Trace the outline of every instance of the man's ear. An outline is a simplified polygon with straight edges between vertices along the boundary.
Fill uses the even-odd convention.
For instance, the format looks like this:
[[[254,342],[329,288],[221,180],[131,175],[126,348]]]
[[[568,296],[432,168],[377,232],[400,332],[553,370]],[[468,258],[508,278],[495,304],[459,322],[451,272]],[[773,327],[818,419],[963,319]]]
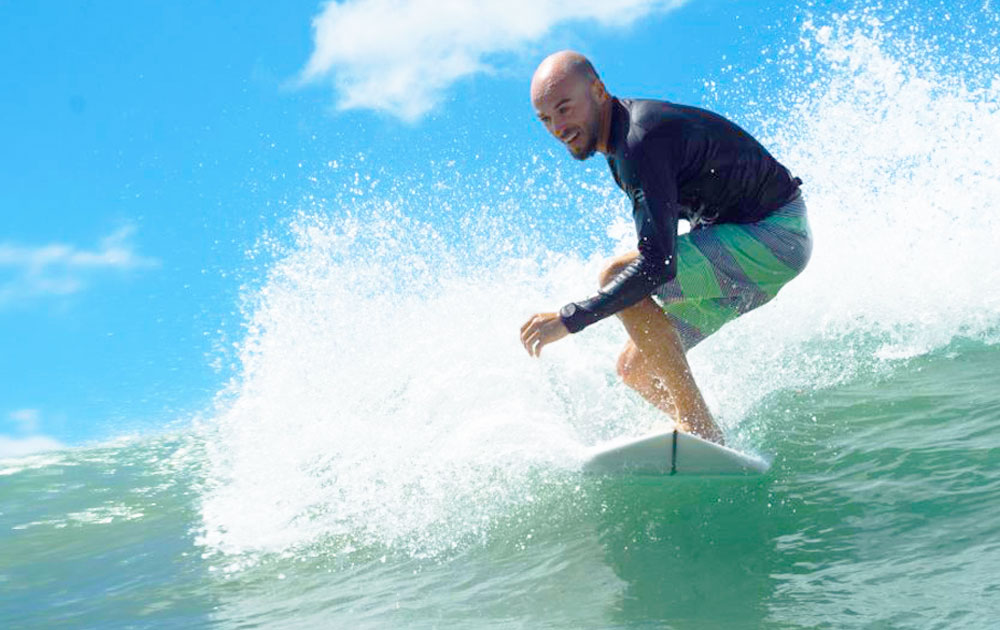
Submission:
[[[599,103],[603,103],[609,96],[606,88],[603,82],[599,79],[594,79],[591,84],[591,96]]]

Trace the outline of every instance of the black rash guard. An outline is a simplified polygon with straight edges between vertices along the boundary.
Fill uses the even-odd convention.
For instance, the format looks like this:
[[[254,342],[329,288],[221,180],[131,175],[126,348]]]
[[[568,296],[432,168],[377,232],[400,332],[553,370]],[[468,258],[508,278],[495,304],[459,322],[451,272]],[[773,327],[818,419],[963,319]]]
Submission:
[[[771,156],[761,144],[735,124],[716,114],[694,107],[653,100],[613,99],[607,160],[617,184],[632,199],[634,220],[638,237],[639,256],[595,295],[585,300],[568,304],[560,310],[561,319],[569,331],[575,333],[589,325],[637,303],[676,276],[675,245],[679,218],[687,219],[694,230],[711,223],[752,223],[760,220],[795,197],[801,182]]]

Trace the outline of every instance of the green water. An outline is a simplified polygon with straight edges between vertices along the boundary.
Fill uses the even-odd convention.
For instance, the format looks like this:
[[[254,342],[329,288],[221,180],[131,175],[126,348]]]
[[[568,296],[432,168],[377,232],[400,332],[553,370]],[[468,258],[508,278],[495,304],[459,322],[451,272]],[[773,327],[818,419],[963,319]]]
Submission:
[[[820,391],[781,392],[760,403],[738,431],[752,448],[775,457],[770,473],[753,479],[591,478],[570,470],[531,470],[521,481],[526,501],[465,537],[441,523],[451,541],[434,553],[414,553],[407,544],[357,545],[364,532],[332,534],[276,552],[228,555],[199,543],[204,453],[198,437],[179,435],[2,462],[0,466],[0,617],[8,628],[993,628],[1000,610],[1000,349],[977,342],[957,341],[935,353],[900,363],[891,370]]]

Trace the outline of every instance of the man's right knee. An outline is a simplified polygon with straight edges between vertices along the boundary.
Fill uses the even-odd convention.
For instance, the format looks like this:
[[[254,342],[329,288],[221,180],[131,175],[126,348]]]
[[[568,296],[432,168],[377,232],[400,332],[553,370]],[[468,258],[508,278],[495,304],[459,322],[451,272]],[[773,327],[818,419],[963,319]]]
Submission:
[[[630,387],[635,388],[641,377],[643,370],[643,359],[634,343],[630,341],[619,357],[616,366],[616,371],[624,383]]]

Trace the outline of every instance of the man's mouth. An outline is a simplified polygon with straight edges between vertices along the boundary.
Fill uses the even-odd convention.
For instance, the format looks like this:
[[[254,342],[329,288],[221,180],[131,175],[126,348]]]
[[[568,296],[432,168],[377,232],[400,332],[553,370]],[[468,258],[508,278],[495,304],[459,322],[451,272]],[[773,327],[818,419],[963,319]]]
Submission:
[[[580,135],[579,129],[570,133],[563,139],[564,143],[568,145],[575,141]]]

